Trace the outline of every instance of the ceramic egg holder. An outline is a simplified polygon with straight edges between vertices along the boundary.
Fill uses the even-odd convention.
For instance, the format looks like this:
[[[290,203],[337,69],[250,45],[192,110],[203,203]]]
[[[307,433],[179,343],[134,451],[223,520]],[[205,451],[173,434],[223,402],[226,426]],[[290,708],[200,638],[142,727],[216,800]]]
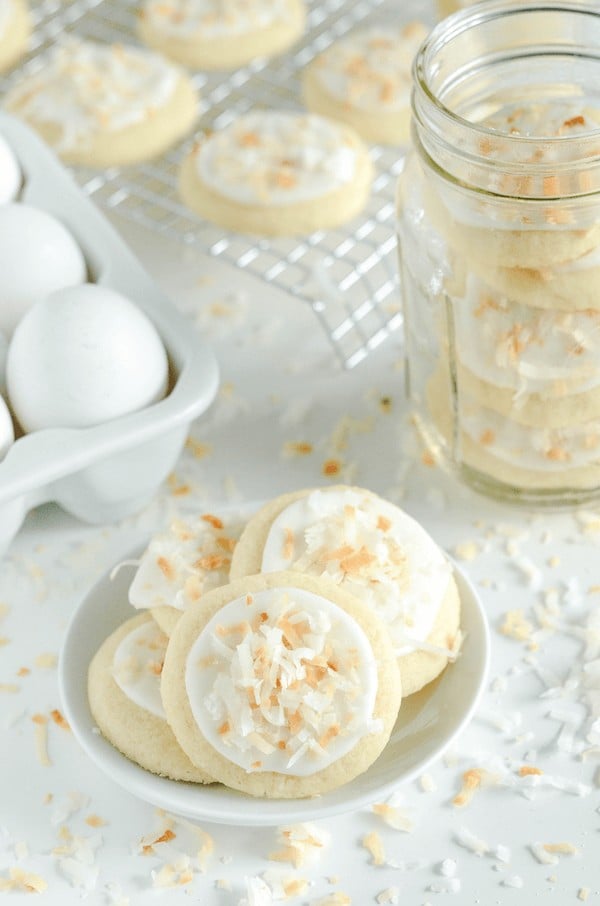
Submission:
[[[29,509],[42,503],[53,501],[78,518],[91,523],[113,522],[144,506],[175,465],[188,433],[190,423],[210,405],[218,385],[218,370],[213,353],[159,289],[102,214],[89,201],[53,154],[30,129],[7,115],[0,113],[0,133],[17,156],[24,178],[18,200],[42,209],[59,219],[69,229],[83,251],[88,267],[88,280],[121,293],[135,303],[155,325],[168,352],[170,371],[170,389],[163,399],[145,408],[87,428],[48,428],[18,437],[0,463],[0,554],[11,543]]]

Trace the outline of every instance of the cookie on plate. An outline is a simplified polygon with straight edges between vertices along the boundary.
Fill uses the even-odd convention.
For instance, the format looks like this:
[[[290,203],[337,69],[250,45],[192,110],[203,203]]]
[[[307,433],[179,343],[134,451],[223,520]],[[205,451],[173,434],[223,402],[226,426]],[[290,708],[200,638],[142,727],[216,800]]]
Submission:
[[[363,208],[369,195],[373,172],[368,150],[354,131],[344,125],[321,116],[283,111],[254,111],[236,119],[227,126],[198,143],[183,162],[180,174],[180,194],[186,205],[206,219],[225,228],[240,232],[276,236],[307,234],[317,230],[334,228],[356,216]]]
[[[198,600],[209,590],[227,583],[232,553],[245,523],[237,519],[225,519],[211,513],[207,513],[192,519],[178,519],[173,521],[167,530],[153,537],[142,555],[129,590],[129,601],[136,609],[150,609],[153,617],[166,635],[170,635],[182,612]]]
[[[460,599],[449,561],[423,528],[402,510],[368,490],[344,486],[306,490],[280,496],[264,506],[248,523],[233,555],[230,575],[232,579],[258,572],[266,573],[287,569],[327,579],[361,599],[386,626],[398,657],[404,697],[412,694],[437,677],[446,666],[460,640]]]
[[[294,798],[317,795],[340,786],[366,770],[382,751],[392,731],[401,701],[401,686],[397,663],[386,628],[360,601],[327,581],[285,572],[247,577],[209,593],[183,615],[170,638],[161,681],[161,693],[168,720],[182,748],[194,764],[228,786],[256,796]]]
[[[25,0],[0,0],[0,72],[4,72],[10,68],[26,53],[31,34],[31,25],[28,6]]]
[[[167,3],[162,0],[146,0],[140,11],[138,34],[144,43],[176,61],[192,68],[207,70],[225,70],[242,66],[259,57],[276,55],[287,49],[300,37],[304,30],[306,15],[303,0],[230,0],[225,4],[211,0],[171,0]]]
[[[158,55],[143,49],[116,44],[108,45],[68,37],[53,49],[43,68],[22,78],[6,95],[4,105],[8,111],[26,121],[67,163],[92,167],[105,167],[127,165],[159,156],[189,132],[197,117],[198,96],[190,79],[177,67]]]
[[[302,86],[304,102],[309,110],[343,121],[353,128],[365,141],[394,145],[406,144],[410,133],[410,102],[412,61],[428,30],[422,23],[415,21],[398,28],[373,27],[357,31],[335,42],[312,61],[305,71]]]
[[[165,718],[160,695],[160,676],[167,640],[149,614],[140,614],[128,620],[107,638],[91,661],[88,674],[88,695],[91,711],[99,728],[106,739],[129,759],[149,771],[172,779],[209,783],[212,778],[192,764],[179,746]]]

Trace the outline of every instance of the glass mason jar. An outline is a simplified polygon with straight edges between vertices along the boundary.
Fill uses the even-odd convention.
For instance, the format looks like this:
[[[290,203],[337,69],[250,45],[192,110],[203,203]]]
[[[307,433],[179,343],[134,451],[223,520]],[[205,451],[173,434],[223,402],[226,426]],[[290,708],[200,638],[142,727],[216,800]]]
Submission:
[[[600,10],[587,3],[555,0],[539,3],[488,0],[438,23],[422,46],[414,63],[412,148],[398,186],[398,234],[404,314],[408,395],[420,430],[434,454],[476,489],[497,497],[538,504],[577,503],[600,496]]]

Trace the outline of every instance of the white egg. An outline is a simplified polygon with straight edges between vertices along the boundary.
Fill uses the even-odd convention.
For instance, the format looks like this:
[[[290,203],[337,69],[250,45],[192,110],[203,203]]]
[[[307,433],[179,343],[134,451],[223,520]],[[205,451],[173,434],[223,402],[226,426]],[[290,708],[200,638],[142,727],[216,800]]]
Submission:
[[[7,405],[3,397],[0,395],[0,462],[4,457],[14,441],[14,429],[12,419]]]
[[[15,331],[8,350],[7,369],[8,394],[15,415],[24,430],[29,432],[48,427],[82,427],[94,425],[140,409],[164,397],[168,382],[168,359],[162,340],[149,318],[132,301],[112,290],[93,283],[58,291],[36,303],[23,318]]]
[[[21,318],[34,302],[59,289],[83,283],[87,279],[85,259],[77,243],[65,226],[52,216],[44,211],[26,204],[14,204],[0,205],[0,328],[10,336]]]
[[[16,156],[9,145],[1,135],[0,138],[0,204],[11,202],[15,200],[21,187],[22,181],[22,176],[21,169]]]

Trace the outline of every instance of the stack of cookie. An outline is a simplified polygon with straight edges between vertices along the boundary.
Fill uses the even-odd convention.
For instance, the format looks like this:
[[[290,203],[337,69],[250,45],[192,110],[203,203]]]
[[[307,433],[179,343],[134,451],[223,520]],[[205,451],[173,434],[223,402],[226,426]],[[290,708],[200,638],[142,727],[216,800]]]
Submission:
[[[148,770],[178,780],[222,783],[255,796],[297,798],[327,792],[355,778],[373,763],[390,738],[402,700],[439,676],[460,645],[459,597],[448,560],[422,528],[400,509],[365,489],[339,486],[284,495],[268,503],[244,525],[207,514],[191,522],[179,522],[150,542],[139,563],[128,595],[133,606],[144,611],[126,622],[106,640],[90,664],[88,689],[92,714],[104,736],[125,755]]]
[[[600,305],[595,289],[595,276],[600,267],[600,227],[594,222],[586,223],[571,212],[569,199],[560,200],[559,176],[544,176],[540,190],[549,200],[516,203],[502,213],[498,205],[487,213],[448,202],[446,197],[430,193],[427,205],[431,220],[447,242],[450,275],[445,286],[451,305],[453,328],[445,351],[455,362],[456,405],[447,397],[449,360],[445,357],[429,388],[429,406],[435,421],[445,434],[458,440],[460,461],[507,485],[536,490],[597,488],[600,476]],[[600,127],[600,117],[581,103],[510,106],[482,123],[499,134],[482,139],[482,152],[492,161],[506,134],[533,139],[583,136]],[[552,168],[551,152],[539,141],[528,152]],[[536,192],[531,179],[526,191]]]

